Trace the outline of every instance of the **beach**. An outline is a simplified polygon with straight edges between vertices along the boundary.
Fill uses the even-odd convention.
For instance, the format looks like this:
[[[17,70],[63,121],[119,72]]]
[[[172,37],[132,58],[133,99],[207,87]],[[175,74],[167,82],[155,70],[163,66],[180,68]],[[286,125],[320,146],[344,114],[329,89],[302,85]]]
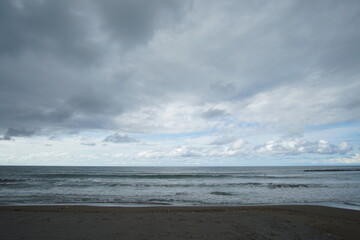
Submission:
[[[256,206],[240,207],[135,207],[109,207],[62,205],[55,206],[0,206],[0,240],[17,239],[140,239],[256,239],[357,239],[360,235],[360,211],[319,206],[301,205]]]
[[[358,167],[307,167],[301,166],[287,167],[97,167],[0,167],[0,240],[35,239],[106,239],[137,240],[186,239],[239,239],[287,239],[357,239],[360,234],[360,196],[359,189],[360,175],[355,171]]]

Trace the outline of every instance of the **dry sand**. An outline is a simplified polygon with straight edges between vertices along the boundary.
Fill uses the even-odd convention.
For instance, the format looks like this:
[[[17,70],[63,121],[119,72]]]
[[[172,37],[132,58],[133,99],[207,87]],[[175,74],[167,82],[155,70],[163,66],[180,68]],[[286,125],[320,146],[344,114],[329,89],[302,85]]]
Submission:
[[[246,207],[149,207],[133,208],[111,207],[73,206],[8,206],[0,207],[0,240],[17,239],[99,239],[104,240],[119,239],[123,240],[128,239],[136,240],[151,239],[205,239],[209,240],[232,239],[324,239],[360,239],[360,211],[333,208],[317,206],[294,206],[268,206]]]

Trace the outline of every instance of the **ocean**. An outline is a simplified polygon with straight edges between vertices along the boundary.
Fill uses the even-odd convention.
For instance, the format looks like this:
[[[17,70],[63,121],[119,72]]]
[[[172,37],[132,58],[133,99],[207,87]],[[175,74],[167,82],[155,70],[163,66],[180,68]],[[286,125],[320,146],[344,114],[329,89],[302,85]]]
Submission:
[[[356,209],[360,210],[360,171],[304,171],[309,170],[340,169],[344,170],[359,169],[355,166],[351,167],[328,166],[316,167],[193,167],[48,167],[0,166],[0,205],[55,205],[60,204],[81,205],[117,206],[226,206],[296,204],[312,204]]]

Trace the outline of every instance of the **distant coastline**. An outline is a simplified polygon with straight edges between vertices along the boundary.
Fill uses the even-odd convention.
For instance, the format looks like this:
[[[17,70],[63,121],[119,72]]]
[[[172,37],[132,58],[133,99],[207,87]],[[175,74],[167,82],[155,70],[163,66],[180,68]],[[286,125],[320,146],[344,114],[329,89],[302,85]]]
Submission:
[[[360,171],[360,168],[356,169],[342,169],[339,168],[335,169],[307,169],[303,171],[306,172],[332,172],[347,171]]]

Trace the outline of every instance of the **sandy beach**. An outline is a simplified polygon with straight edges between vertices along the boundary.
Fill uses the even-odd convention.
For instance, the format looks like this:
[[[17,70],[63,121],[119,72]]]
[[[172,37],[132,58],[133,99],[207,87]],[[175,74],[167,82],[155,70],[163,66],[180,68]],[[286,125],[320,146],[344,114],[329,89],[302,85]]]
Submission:
[[[0,239],[4,240],[11,239],[137,239],[141,240],[146,239],[287,239],[357,239],[360,235],[360,211],[317,206],[302,206],[297,205],[293,206],[218,207],[103,207],[81,206],[4,206],[0,207]]]

